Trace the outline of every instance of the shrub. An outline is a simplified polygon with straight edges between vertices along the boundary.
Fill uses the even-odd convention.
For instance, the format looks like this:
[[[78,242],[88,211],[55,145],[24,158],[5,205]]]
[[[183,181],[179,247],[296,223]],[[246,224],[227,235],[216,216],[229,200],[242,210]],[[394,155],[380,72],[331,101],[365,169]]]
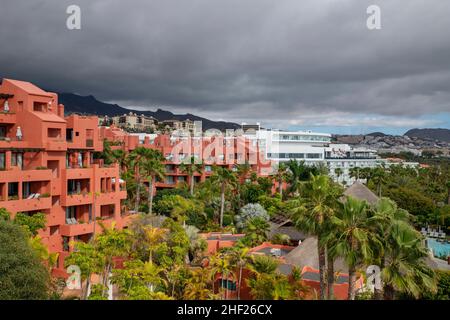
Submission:
[[[235,215],[236,227],[240,229],[241,229],[245,228],[248,221],[253,219],[256,218],[260,218],[268,222],[270,218],[265,209],[259,204],[250,203],[241,208],[239,215]]]

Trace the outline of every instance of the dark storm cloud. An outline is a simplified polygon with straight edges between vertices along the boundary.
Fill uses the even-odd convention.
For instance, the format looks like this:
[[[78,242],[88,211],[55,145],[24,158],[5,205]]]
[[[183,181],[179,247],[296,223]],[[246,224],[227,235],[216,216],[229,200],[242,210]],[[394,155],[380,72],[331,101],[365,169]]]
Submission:
[[[374,114],[395,124],[399,117],[414,119],[424,114],[450,111],[450,41],[447,34],[450,29],[450,0],[293,0],[145,0],[139,1],[100,0],[94,1],[1,0],[0,39],[0,76],[30,80],[43,87],[94,95],[101,99],[136,107],[170,106],[174,111],[190,112],[213,117],[233,120],[290,121],[295,124],[305,118],[315,122],[328,117],[342,120],[342,116]],[[69,4],[78,4],[82,11],[82,30],[70,31],[65,28],[66,9]],[[382,8],[382,31],[369,31],[366,27],[366,8],[372,3]],[[354,118],[355,123],[373,118]]]

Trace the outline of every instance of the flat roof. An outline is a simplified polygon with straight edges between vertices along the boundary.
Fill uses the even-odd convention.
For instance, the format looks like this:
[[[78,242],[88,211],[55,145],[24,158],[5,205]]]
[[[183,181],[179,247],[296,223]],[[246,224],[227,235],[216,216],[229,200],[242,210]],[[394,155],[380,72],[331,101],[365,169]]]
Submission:
[[[307,271],[302,274],[302,279],[304,280],[308,280],[320,282],[320,276],[318,272],[313,272]],[[335,279],[335,283],[337,284],[341,284],[348,283],[348,276],[342,275],[338,275]]]
[[[254,251],[252,252],[261,253],[262,253],[266,255],[272,255],[272,254],[271,250],[274,249],[280,250],[281,254],[281,256],[285,256],[286,255],[294,249],[295,248],[280,248],[267,246]]]

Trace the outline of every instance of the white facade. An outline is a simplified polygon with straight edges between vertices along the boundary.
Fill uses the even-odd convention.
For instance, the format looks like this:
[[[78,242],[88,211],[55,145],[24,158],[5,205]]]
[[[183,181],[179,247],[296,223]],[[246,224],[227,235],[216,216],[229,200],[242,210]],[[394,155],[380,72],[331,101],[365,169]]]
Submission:
[[[345,144],[331,144],[331,134],[308,131],[290,131],[292,132],[273,130],[259,130],[251,132],[247,131],[244,136],[258,141],[260,149],[264,151],[266,158],[276,162],[277,163],[291,160],[304,161],[306,165],[324,164],[329,168],[330,176],[335,180],[345,184],[351,184],[355,181],[350,176],[350,169],[355,167],[364,168],[368,167],[372,168],[382,164],[379,159],[375,150],[360,148],[353,148],[349,145]],[[340,171],[335,169],[340,168]],[[337,176],[336,172],[340,173]]]

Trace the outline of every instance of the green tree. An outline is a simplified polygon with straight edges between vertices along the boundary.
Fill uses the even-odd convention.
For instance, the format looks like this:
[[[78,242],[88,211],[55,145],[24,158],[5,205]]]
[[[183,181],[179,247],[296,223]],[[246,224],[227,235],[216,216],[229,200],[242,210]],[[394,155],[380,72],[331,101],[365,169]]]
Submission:
[[[45,228],[46,220],[45,214],[43,213],[38,213],[31,215],[30,215],[23,213],[17,213],[14,219],[14,223],[20,225],[26,229],[32,236],[36,236],[38,232],[38,230],[43,229]]]
[[[341,210],[337,210],[335,215],[331,217],[333,225],[337,229],[333,237],[338,236],[333,246],[327,246],[330,251],[336,251],[337,255],[343,256],[349,268],[349,279],[348,300],[354,300],[356,296],[356,272],[357,268],[370,259],[372,255],[371,244],[371,231],[368,224],[368,206],[366,202],[355,199],[349,196],[343,205]]]
[[[143,167],[149,156],[150,149],[143,147],[138,147],[129,153],[127,161],[128,161],[129,165],[133,170],[136,183],[136,191],[135,200],[134,211],[138,212],[140,203],[141,193],[140,189],[141,187],[141,182],[142,178],[141,176]]]
[[[202,165],[198,163],[196,163],[196,158],[192,157],[186,162],[181,163],[180,168],[179,166],[180,171],[185,173],[189,176],[189,181],[190,195],[193,196],[194,194],[195,176],[194,178],[195,173],[197,173],[201,174],[202,170]]]
[[[268,239],[268,234],[270,230],[270,226],[267,220],[260,217],[256,217],[247,221],[244,227],[243,231],[245,234],[244,238],[242,239],[242,243],[249,247],[253,247],[259,245]]]
[[[91,275],[95,273],[100,273],[104,267],[103,263],[104,259],[102,253],[98,252],[95,247],[93,243],[86,243],[79,241],[81,242],[75,242],[74,249],[70,254],[65,260],[66,267],[71,265],[75,265],[79,267],[81,272],[81,281],[87,281],[82,291],[81,299],[86,299],[88,294],[89,288],[91,284]]]
[[[49,296],[50,276],[48,271],[31,246],[28,240],[28,235],[21,227],[10,222],[6,221],[0,219],[0,300],[32,300],[47,299]]]
[[[145,160],[142,165],[142,170],[144,175],[146,176],[149,183],[148,192],[148,213],[152,215],[153,201],[153,188],[156,182],[156,179],[163,179],[165,174],[165,167],[163,163],[164,157],[158,150],[148,149]]]
[[[220,200],[221,198],[220,207],[220,227],[223,228],[223,218],[225,202],[225,195],[227,188],[236,187],[237,179],[234,173],[230,170],[223,167],[217,166],[214,168],[214,172],[211,177],[212,183],[220,188]]]
[[[312,235],[315,235],[318,239],[319,274],[320,280],[320,296],[321,300],[325,299],[326,289],[326,272],[325,268],[326,262],[326,244],[323,240],[328,231],[330,218],[334,215],[340,191],[332,182],[328,176],[322,175],[316,176],[312,175],[311,180],[304,186],[303,198],[297,207],[293,208],[293,220],[297,228]]]
[[[279,163],[279,164],[276,171],[274,176],[278,184],[278,192],[281,198],[283,197],[283,182],[285,182],[288,177],[288,168],[286,164],[284,163]]]

